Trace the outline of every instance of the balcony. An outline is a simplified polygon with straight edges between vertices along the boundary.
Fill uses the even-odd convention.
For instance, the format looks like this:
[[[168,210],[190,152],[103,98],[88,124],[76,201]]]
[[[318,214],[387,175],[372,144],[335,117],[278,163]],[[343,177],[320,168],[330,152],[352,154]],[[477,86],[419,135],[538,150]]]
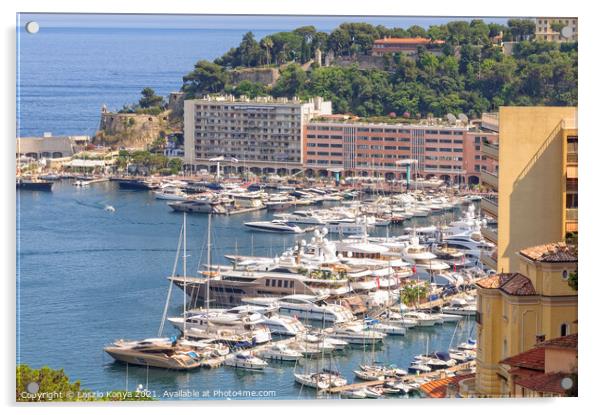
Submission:
[[[481,254],[480,259],[483,264],[489,268],[495,271],[497,271],[497,251],[492,251],[494,252],[489,253],[486,251],[482,251]]]
[[[492,195],[490,196],[484,196],[481,201],[481,209],[493,216],[497,218],[498,212],[498,196],[496,195]]]
[[[497,173],[492,172],[482,169],[481,172],[481,181],[486,184],[488,184],[496,189],[498,188],[498,177]]]
[[[483,237],[489,241],[495,244],[499,243],[498,242],[498,235],[497,230],[498,229],[485,227],[480,229]]]
[[[484,140],[481,145],[481,152],[486,156],[491,158],[495,160],[499,160],[499,145]]]
[[[569,221],[578,221],[578,209],[576,208],[567,208],[566,211],[566,220]]]

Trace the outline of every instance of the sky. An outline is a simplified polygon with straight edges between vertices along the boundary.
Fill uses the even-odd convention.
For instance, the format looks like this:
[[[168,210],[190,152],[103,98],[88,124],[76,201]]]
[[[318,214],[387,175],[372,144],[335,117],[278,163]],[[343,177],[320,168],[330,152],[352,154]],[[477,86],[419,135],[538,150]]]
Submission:
[[[276,29],[281,30],[292,29],[306,25],[313,25],[320,31],[330,31],[343,22],[364,22],[374,24],[380,24],[390,27],[399,27],[406,28],[414,24],[418,24],[426,28],[434,24],[443,24],[453,20],[470,20],[474,18],[480,18],[487,22],[505,23],[508,18],[498,17],[423,17],[413,16],[409,17],[373,16],[368,17],[362,16],[256,16],[196,15],[170,15],[158,14],[148,15],[86,14],[44,14],[24,13],[17,16],[17,26],[23,26],[30,21],[37,21],[41,28],[47,27],[52,28],[68,27],[111,28],[154,28],[177,29],[239,29],[262,30]]]

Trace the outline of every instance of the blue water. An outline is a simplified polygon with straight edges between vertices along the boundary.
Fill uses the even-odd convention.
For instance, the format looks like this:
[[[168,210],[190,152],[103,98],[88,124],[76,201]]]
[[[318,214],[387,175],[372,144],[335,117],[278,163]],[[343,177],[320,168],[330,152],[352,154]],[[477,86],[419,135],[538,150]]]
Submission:
[[[180,89],[183,76],[193,69],[195,62],[201,59],[215,59],[239,43],[247,29],[174,29],[158,30],[154,29],[44,28],[33,36],[20,29],[18,118],[21,136],[40,135],[44,132],[50,132],[54,135],[69,134],[93,135],[98,127],[101,107],[105,105],[112,110],[118,110],[125,104],[137,101],[141,90],[148,85],[161,96]],[[256,31],[257,36],[264,36],[272,31]]]

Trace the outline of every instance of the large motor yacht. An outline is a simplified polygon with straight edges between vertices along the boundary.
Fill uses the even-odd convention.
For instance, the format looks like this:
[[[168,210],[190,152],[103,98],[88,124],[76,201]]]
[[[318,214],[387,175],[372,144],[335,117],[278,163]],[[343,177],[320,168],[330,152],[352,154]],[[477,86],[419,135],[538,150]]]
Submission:
[[[104,351],[116,360],[122,362],[135,365],[162,368],[176,370],[188,370],[200,367],[201,361],[199,355],[192,349],[174,344],[170,339],[164,338],[157,339],[147,339],[140,341],[129,341],[119,340],[112,344],[104,348]]]

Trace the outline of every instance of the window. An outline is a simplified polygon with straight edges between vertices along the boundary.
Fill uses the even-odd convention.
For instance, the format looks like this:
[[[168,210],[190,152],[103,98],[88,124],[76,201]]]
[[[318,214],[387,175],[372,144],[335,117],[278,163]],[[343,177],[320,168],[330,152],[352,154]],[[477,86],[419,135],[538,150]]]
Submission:
[[[284,289],[285,288],[288,288],[289,282],[288,280],[285,280],[283,284]]]
[[[563,323],[560,327],[560,335],[561,337],[566,336],[569,334],[568,325],[569,324]]]
[[[567,270],[563,270],[562,275],[562,279],[566,281],[567,279],[568,281],[569,276],[569,272]]]
[[[566,195],[566,208],[569,209],[574,209],[578,208],[578,194],[572,193],[570,193]]]
[[[282,283],[283,281],[282,280],[278,280],[278,287],[281,288],[282,287]]]
[[[269,286],[270,284],[270,279],[266,279],[266,284],[264,285]]]

